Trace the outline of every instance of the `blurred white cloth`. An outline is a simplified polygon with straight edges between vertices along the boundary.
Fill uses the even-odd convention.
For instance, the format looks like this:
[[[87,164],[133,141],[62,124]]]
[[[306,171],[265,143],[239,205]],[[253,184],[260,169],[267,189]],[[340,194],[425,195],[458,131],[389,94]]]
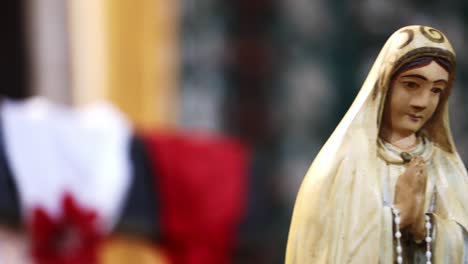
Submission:
[[[4,101],[1,107],[1,111],[7,159],[10,165],[19,192],[22,214],[27,220],[35,206],[41,206],[52,216],[60,216],[62,198],[65,192],[71,193],[77,202],[85,208],[95,209],[99,216],[99,223],[104,230],[110,230],[115,224],[120,213],[124,197],[131,181],[131,166],[129,150],[132,131],[129,121],[114,107],[108,103],[95,104],[82,109],[73,110],[52,103],[43,98],[35,98],[24,101]]]

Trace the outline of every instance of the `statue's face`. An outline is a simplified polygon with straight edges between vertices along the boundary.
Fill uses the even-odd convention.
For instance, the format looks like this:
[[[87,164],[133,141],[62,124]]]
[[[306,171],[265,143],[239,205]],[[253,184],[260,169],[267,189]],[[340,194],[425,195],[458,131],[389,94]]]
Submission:
[[[393,133],[397,133],[403,136],[408,136],[418,131],[433,115],[441,98],[441,94],[447,89],[449,76],[448,72],[434,61],[427,65],[418,68],[414,68],[401,73],[392,81],[389,92],[383,118],[384,126]]]

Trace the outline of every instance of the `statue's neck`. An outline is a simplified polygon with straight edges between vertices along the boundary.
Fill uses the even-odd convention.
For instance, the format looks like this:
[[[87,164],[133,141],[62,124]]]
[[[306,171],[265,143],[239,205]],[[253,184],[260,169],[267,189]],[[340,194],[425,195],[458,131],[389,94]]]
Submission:
[[[415,133],[409,134],[411,135],[403,135],[396,133],[381,133],[380,137],[385,141],[400,149],[405,150],[410,150],[414,148],[418,143],[418,138]]]

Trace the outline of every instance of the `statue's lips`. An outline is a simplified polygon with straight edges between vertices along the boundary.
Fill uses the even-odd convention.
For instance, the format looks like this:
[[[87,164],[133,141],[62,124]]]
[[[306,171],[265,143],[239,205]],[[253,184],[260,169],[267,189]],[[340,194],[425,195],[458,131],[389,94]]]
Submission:
[[[419,115],[411,114],[407,114],[410,119],[411,120],[415,122],[421,121],[423,117]]]

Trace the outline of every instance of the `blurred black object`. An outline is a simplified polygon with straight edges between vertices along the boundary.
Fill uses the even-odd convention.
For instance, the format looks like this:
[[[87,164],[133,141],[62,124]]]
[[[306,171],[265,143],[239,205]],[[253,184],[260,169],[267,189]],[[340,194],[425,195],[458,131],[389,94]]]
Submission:
[[[114,233],[137,237],[151,241],[159,242],[161,238],[160,215],[160,203],[154,189],[155,184],[154,179],[157,172],[152,169],[146,148],[142,139],[135,134],[132,138],[130,149],[130,158],[132,163],[133,173],[133,177],[123,206],[123,210]]]
[[[1,75],[0,91],[1,95],[13,99],[20,99],[29,96],[31,92],[30,85],[30,66],[27,42],[26,17],[25,14],[26,7],[25,0],[6,0],[2,5],[0,17],[0,77]]]
[[[3,126],[0,118],[0,225],[9,227],[15,229],[21,228],[20,205],[19,201],[18,190],[11,171],[6,154],[5,143],[4,139]]]

